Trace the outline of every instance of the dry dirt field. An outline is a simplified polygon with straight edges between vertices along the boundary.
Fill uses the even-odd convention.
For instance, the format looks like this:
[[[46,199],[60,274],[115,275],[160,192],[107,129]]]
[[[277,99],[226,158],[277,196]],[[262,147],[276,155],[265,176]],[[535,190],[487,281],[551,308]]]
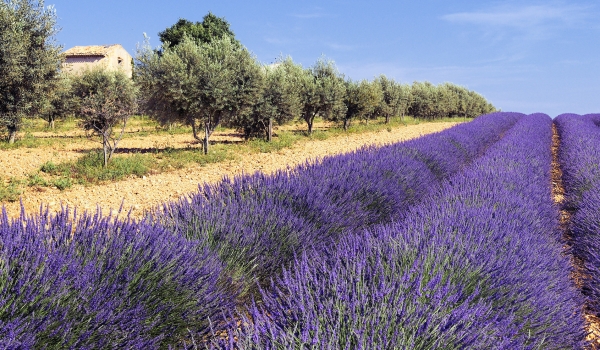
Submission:
[[[381,145],[418,137],[426,134],[441,131],[458,123],[452,122],[438,122],[404,126],[382,131],[343,135],[329,138],[325,140],[313,140],[296,144],[292,148],[284,149],[276,152],[252,154],[237,161],[227,161],[205,165],[193,165],[183,169],[139,178],[132,178],[104,185],[88,186],[75,185],[71,188],[61,191],[55,188],[34,189],[28,186],[21,195],[21,201],[27,213],[34,213],[39,211],[41,205],[48,206],[52,212],[60,209],[61,205],[77,208],[78,212],[94,210],[99,206],[106,213],[110,210],[117,210],[122,204],[125,211],[132,210],[132,217],[141,217],[144,212],[164,202],[177,199],[196,190],[199,183],[220,181],[223,177],[259,171],[267,173],[293,166],[308,161],[313,161],[325,156],[349,152],[366,145]],[[38,170],[43,163],[50,160],[57,163],[78,158],[87,150],[98,147],[96,142],[65,138],[66,141],[58,145],[35,148],[23,148],[12,150],[0,150],[0,179],[6,181],[11,177],[21,178]],[[175,148],[191,147],[192,135],[181,134],[179,135],[150,135],[123,139],[119,147],[126,148],[156,147],[156,145],[168,145]],[[17,217],[20,212],[20,202],[3,203],[10,217]],[[234,134],[216,134],[213,140],[239,140]],[[41,133],[35,136],[46,136]]]

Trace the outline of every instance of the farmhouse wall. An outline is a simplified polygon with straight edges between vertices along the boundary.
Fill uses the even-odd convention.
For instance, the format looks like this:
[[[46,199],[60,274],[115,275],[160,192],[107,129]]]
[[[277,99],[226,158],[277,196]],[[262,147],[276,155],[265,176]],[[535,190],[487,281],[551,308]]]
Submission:
[[[124,71],[129,77],[132,77],[132,66],[131,64],[132,60],[132,56],[120,45],[114,45],[114,46],[109,55],[105,58],[108,62],[107,64],[110,69],[120,69]]]
[[[64,68],[68,71],[75,74],[78,74],[84,71],[92,68],[96,66],[102,65],[102,60],[104,60],[104,56],[76,56],[72,57],[66,57],[65,62]]]
[[[127,76],[132,77],[132,57],[121,45],[92,46],[77,46],[65,51],[65,61],[63,68],[67,71],[76,74],[95,67],[103,67],[110,70],[122,70]]]

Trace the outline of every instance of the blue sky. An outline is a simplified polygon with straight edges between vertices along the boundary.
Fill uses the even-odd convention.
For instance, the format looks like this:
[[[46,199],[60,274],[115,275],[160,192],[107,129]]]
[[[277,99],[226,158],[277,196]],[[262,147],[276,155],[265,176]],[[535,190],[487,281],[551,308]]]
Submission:
[[[305,67],[311,66],[322,54],[335,61],[340,71],[351,79],[370,79],[382,73],[404,83],[427,81],[434,83],[451,82],[479,92],[500,109],[526,113],[543,112],[553,116],[566,112],[583,113],[600,112],[600,4],[597,0],[551,1],[441,1],[280,1],[106,0],[46,0],[46,5],[55,5],[61,31],[56,38],[66,48],[79,45],[120,43],[133,55],[145,32],[154,47],[160,44],[157,33],[172,25],[180,18],[198,22],[209,11],[227,20],[239,40],[263,62],[270,63],[281,54],[290,56]]]

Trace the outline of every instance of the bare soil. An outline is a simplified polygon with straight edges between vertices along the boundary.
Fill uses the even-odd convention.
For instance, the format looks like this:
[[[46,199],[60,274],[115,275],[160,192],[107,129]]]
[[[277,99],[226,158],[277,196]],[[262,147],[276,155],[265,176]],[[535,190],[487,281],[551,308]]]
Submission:
[[[349,152],[367,145],[382,145],[415,138],[429,133],[438,132],[457,124],[453,122],[437,122],[404,126],[382,131],[342,135],[320,141],[316,140],[301,142],[290,148],[270,153],[249,154],[236,161],[226,161],[203,166],[193,165],[183,169],[139,178],[132,178],[108,184],[92,186],[76,185],[69,189],[63,191],[53,188],[42,188],[28,187],[21,196],[22,204],[28,214],[38,212],[41,205],[47,206],[51,211],[57,211],[62,206],[76,207],[79,212],[95,210],[99,207],[106,211],[117,211],[122,204],[125,211],[131,211],[133,217],[141,217],[144,212],[165,202],[175,200],[197,190],[199,184],[219,181],[225,176],[253,173],[257,171],[269,173],[309,161],[315,161],[325,156]],[[39,170],[40,166],[50,160],[57,163],[78,158],[90,149],[99,147],[97,143],[75,139],[71,143],[68,137],[61,144],[48,147],[28,148],[0,151],[0,180],[8,181],[10,177],[22,178]],[[178,135],[148,135],[123,139],[120,145],[121,149],[170,148],[200,147],[189,134]],[[20,212],[20,202],[3,203],[10,217],[17,217]],[[224,141],[242,141],[236,134],[216,133],[213,139]]]
[[[553,123],[552,152],[553,159],[552,164],[552,180],[553,194],[554,202],[561,207],[565,200],[565,192],[562,180],[562,171],[558,159],[558,150],[560,146],[560,139],[556,127]],[[593,350],[600,349],[600,320],[592,314],[584,307],[584,314],[587,334],[586,339],[588,343],[588,348]],[[582,289],[586,278],[584,270],[583,261],[576,256],[572,256],[571,259],[574,269],[571,277],[577,288]],[[569,246],[573,240],[570,232],[569,225],[571,218],[571,213],[565,209],[561,209],[560,214],[560,225],[564,235],[565,240]]]

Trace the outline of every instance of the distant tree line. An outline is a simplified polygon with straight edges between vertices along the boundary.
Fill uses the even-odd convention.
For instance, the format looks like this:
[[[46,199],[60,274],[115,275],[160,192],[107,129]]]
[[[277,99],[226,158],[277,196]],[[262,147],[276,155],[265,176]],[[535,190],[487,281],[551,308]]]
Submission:
[[[209,13],[202,22],[193,23],[183,19],[159,34],[162,42],[160,49],[154,49],[147,43],[138,50],[134,77],[140,89],[140,98],[142,111],[164,124],[176,122],[191,126],[194,137],[203,142],[204,152],[208,152],[209,138],[219,125],[237,128],[248,138],[259,136],[271,140],[273,126],[299,119],[307,123],[307,133],[312,134],[315,117],[338,122],[347,130],[353,120],[367,121],[383,116],[388,124],[392,117],[402,118],[407,115],[426,120],[457,117],[468,118],[495,111],[494,107],[482,96],[463,87],[448,83],[434,85],[428,82],[415,82],[411,85],[401,84],[382,75],[373,80],[352,81],[339,72],[334,62],[322,57],[311,67],[304,68],[289,57],[280,57],[274,64],[263,65],[236,40],[226,21]],[[207,37],[206,32],[216,33]]]
[[[71,75],[61,72],[62,48],[55,43],[56,15],[52,8],[44,6],[43,0],[0,0],[0,126],[7,130],[9,143],[13,141],[25,118],[42,117],[52,128],[56,120],[75,114],[81,119],[81,127],[100,138],[104,152],[104,165],[108,162],[121,137],[128,118],[135,113],[145,113],[164,125],[176,123],[191,126],[193,137],[202,142],[204,152],[208,153],[210,137],[219,125],[238,129],[246,138],[261,137],[271,141],[273,127],[298,119],[306,122],[308,134],[312,134],[315,118],[338,122],[346,131],[353,121],[368,121],[382,116],[388,124],[391,118],[409,115],[424,120],[459,117],[474,117],[496,110],[484,97],[463,87],[448,83],[434,85],[428,82],[415,82],[411,85],[401,84],[382,75],[372,80],[353,81],[339,72],[333,61],[320,57],[312,67],[304,68],[289,57],[281,57],[273,64],[261,64],[235,37],[226,20],[209,13],[199,22],[195,23],[182,19],[159,34],[162,45],[155,50],[146,42],[137,52],[133,81],[120,72],[91,70],[79,75]]]

